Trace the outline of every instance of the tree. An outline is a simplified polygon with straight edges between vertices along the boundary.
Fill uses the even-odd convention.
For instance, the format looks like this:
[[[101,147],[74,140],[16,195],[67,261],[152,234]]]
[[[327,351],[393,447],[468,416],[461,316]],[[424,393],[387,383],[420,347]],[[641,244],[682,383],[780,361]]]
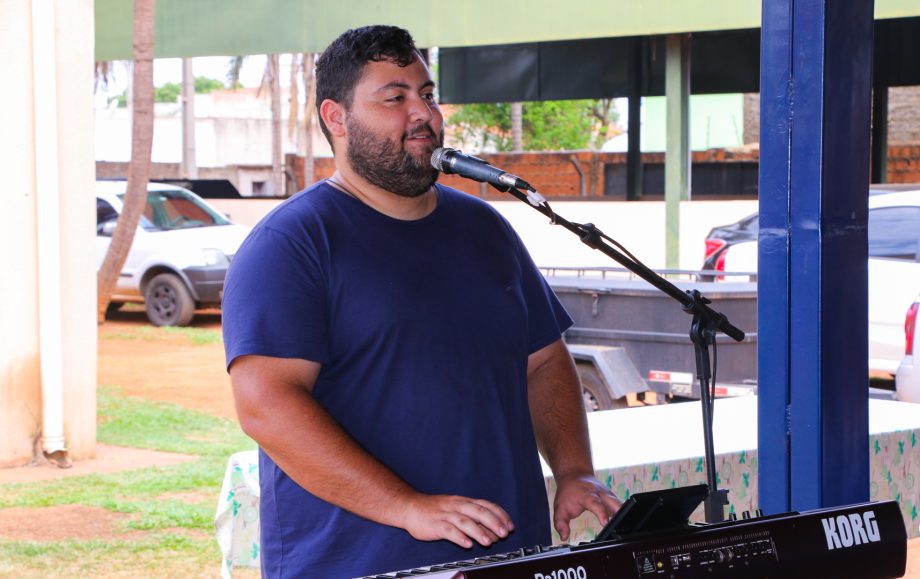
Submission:
[[[266,65],[260,85],[259,94],[267,87],[269,92],[271,115],[272,144],[271,148],[272,160],[272,180],[275,190],[275,195],[285,195],[281,137],[280,70],[278,54],[266,56]],[[230,88],[238,88],[240,84],[239,79],[245,56],[233,56],[228,65],[227,80]]]
[[[268,56],[265,76],[268,78],[270,99],[272,144],[271,150],[272,170],[272,182],[274,186],[274,196],[281,196],[285,194],[285,187],[284,170],[282,154],[282,135],[281,128],[280,71],[279,54],[272,54]]]
[[[177,98],[181,93],[181,83],[167,83],[154,89],[155,98],[153,99],[158,103],[175,103]],[[225,84],[221,81],[214,78],[195,76],[194,84],[195,94],[206,94],[216,90],[227,88]],[[108,62],[101,61],[97,63],[97,86],[105,86],[111,75],[111,69]],[[126,91],[114,97],[118,103],[119,108],[125,107],[127,102],[127,88]]]
[[[151,155],[153,135],[154,107],[153,72],[155,8],[156,0],[134,0],[133,45],[133,75],[132,152],[128,170],[127,190],[122,211],[118,219],[116,229],[103,262],[97,273],[97,321],[102,324],[117,279],[121,272],[133,241],[134,235],[147,201],[147,188],[151,167]]]
[[[288,132],[290,138],[295,138],[299,144],[298,152],[303,152],[304,158],[304,180],[306,185],[312,184],[314,177],[314,170],[313,130],[315,119],[315,102],[314,69],[315,57],[313,53],[303,53],[299,54],[292,54],[290,77]],[[298,134],[298,127],[300,123],[298,74],[302,78],[305,93],[302,130]]]
[[[175,103],[181,92],[181,83],[168,82],[159,87],[155,87],[155,102],[160,103]],[[214,90],[226,88],[224,84],[220,81],[215,79],[204,77],[195,77],[194,84],[195,94],[206,94]]]
[[[197,76],[194,80],[194,88],[196,94],[206,94],[215,90],[219,90],[227,88],[223,82],[217,79],[209,78],[210,77]]]
[[[314,128],[316,120],[315,54],[305,52],[302,56],[302,73],[306,96],[304,108],[304,177],[306,187],[314,182],[314,151],[313,142]]]
[[[154,93],[154,101],[157,103],[175,103],[181,92],[181,84],[179,83],[168,82],[159,87],[156,87]]]
[[[522,119],[523,145],[525,150],[574,150],[600,146],[606,138],[611,123],[616,121],[617,115],[611,99],[599,100],[544,101],[523,103],[521,115]],[[507,103],[463,105],[458,112],[450,117],[450,123],[459,130],[459,135],[466,145],[476,148],[493,148],[500,151],[512,151],[512,105]]]

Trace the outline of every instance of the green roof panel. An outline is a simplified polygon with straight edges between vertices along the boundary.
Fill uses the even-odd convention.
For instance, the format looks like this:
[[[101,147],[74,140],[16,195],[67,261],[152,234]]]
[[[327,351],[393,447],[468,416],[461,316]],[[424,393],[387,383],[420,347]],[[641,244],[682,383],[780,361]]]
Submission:
[[[247,0],[157,0],[156,57],[167,57],[307,52],[319,52],[343,30],[372,23],[396,24],[410,30],[419,45],[453,47],[736,29],[760,27],[761,0],[620,0],[616,1],[578,0],[473,0],[442,5],[420,0],[384,0],[261,0],[257,3]],[[96,0],[96,60],[131,59],[132,0]],[[916,0],[875,0],[876,19],[920,15],[920,3]]]

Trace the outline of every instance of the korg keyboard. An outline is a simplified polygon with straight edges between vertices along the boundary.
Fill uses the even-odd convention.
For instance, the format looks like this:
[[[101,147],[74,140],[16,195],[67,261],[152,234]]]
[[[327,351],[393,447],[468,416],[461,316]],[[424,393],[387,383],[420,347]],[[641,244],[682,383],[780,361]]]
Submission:
[[[906,564],[907,538],[903,519],[896,501],[888,501],[729,521],[713,524],[688,525],[680,529],[610,541],[527,549],[493,556],[371,576],[364,579],[391,579],[407,577],[433,579],[598,579],[606,578],[667,579],[763,578],[892,578],[904,576]]]

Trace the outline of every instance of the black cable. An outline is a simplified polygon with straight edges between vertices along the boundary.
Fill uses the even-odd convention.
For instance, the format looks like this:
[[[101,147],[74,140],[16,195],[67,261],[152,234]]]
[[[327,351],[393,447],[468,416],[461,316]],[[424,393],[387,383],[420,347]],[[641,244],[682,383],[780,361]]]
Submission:
[[[710,411],[710,421],[713,422],[716,384],[717,376],[717,363],[718,359],[717,354],[717,341],[713,335],[712,346],[711,382]]]

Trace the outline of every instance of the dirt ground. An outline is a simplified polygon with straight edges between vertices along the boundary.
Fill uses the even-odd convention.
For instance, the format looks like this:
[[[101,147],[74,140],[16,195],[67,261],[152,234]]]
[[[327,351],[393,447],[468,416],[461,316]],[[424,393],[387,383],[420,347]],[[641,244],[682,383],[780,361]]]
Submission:
[[[235,420],[236,416],[229,379],[225,370],[222,344],[190,344],[188,338],[180,334],[158,335],[155,340],[138,337],[149,325],[142,310],[129,308],[115,314],[99,328],[98,351],[98,385],[119,387],[125,395],[172,403]],[[16,508],[0,510],[0,538],[17,540],[56,541],[71,539],[129,539],[131,534],[142,536],[142,532],[125,534],[117,524],[129,516],[98,508],[70,505],[44,508]],[[191,456],[139,449],[98,445],[96,459],[74,462],[72,468],[61,469],[47,463],[0,470],[0,484],[36,481],[155,466],[163,466],[195,459]],[[195,316],[192,327],[220,331],[220,315],[215,312],[205,312]],[[206,500],[194,496],[190,501]]]
[[[152,340],[119,338],[137,332],[148,324],[142,311],[130,310],[116,314],[99,329],[98,384],[120,387],[127,395],[173,403],[236,420],[229,380],[225,371],[222,344],[189,345],[187,337],[180,335],[170,335]],[[128,516],[93,507],[74,506],[0,510],[0,537],[18,540],[58,541],[67,539],[110,538],[116,532],[122,538],[127,538],[114,530],[118,521]],[[166,453],[102,448],[99,460],[75,464],[73,469],[59,469],[46,465],[40,468],[28,467],[0,471],[0,484],[13,481],[8,472],[19,471],[15,483],[90,472],[120,470],[156,464],[169,464]],[[905,577],[920,579],[920,538],[909,541],[907,572]],[[219,312],[196,315],[194,327],[220,331]],[[175,455],[170,460],[183,460],[182,455]],[[189,497],[190,502],[200,497]]]
[[[229,378],[225,369],[223,345],[219,343],[209,344],[189,344],[188,338],[179,334],[160,336],[155,340],[115,339],[111,337],[129,333],[148,324],[143,311],[129,310],[114,314],[99,330],[98,384],[104,386],[118,386],[126,395],[173,403],[234,420],[238,418],[234,407]],[[197,314],[193,320],[193,327],[221,332],[219,312]]]

